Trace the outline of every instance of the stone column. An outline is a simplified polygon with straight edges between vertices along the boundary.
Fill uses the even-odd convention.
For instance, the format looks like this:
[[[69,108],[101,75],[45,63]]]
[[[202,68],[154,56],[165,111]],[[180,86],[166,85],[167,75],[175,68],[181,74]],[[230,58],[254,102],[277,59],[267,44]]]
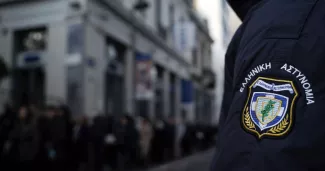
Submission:
[[[129,47],[127,50],[125,57],[125,67],[124,86],[124,90],[125,88],[124,94],[125,108],[125,112],[133,115],[135,113],[134,106],[135,101],[134,100],[134,92],[135,90],[134,85],[134,81],[135,73],[134,75],[135,57],[135,53],[133,49],[134,49],[133,47]]]
[[[181,80],[177,75],[175,78],[175,101],[174,99],[175,103],[175,117],[177,120],[181,118],[181,111],[182,107],[181,102]]]
[[[66,92],[67,88],[66,77],[66,70],[65,61],[66,55],[65,51],[66,47],[66,26],[61,24],[55,23],[51,23],[48,28],[48,44],[47,51],[44,55],[46,62],[45,66],[46,84],[45,90],[46,94],[46,99],[48,103],[55,103],[59,102],[62,103],[66,103]]]
[[[156,100],[155,91],[155,87],[154,90],[154,94],[152,98],[153,99],[151,99],[147,102],[149,103],[148,112],[149,116],[148,116],[150,120],[153,120],[154,119],[156,115],[155,114],[155,108]]]
[[[85,62],[85,77],[84,84],[85,84],[84,88],[85,94],[84,98],[86,110],[85,111],[89,116],[93,117],[99,114],[103,114],[104,110],[104,105],[105,90],[104,86],[105,80],[105,70],[106,64],[105,57],[105,48],[106,44],[105,41],[105,37],[103,33],[99,32],[88,22],[85,27],[85,54],[84,58]]]
[[[163,72],[163,112],[164,118],[167,118],[169,116],[170,108],[170,91],[169,93],[170,89],[170,75],[169,71],[165,70]]]
[[[7,67],[9,70],[12,69],[14,64],[12,63],[13,59],[12,53],[13,47],[12,48],[13,42],[13,33],[11,30],[7,30],[9,31],[5,34],[1,34],[0,37],[0,43],[2,46],[0,49],[0,55],[5,63]],[[0,111],[2,114],[4,104],[10,101],[11,97],[11,88],[12,80],[10,76],[9,76],[1,80],[0,81]]]
[[[182,121],[181,120],[181,107],[182,109],[181,102],[181,80],[177,75],[175,78],[175,97],[174,101],[175,105],[175,114],[176,128],[175,132],[176,130],[175,149],[175,155],[176,157],[180,157],[181,153],[180,149],[181,137],[181,132],[182,134],[180,127],[182,125],[180,125]]]

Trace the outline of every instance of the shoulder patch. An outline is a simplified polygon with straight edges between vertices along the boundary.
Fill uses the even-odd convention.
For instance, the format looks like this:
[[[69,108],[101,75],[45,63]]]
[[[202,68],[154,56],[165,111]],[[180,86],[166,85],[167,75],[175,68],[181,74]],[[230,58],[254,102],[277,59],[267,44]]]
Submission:
[[[248,91],[248,95],[245,106],[242,113],[242,121],[244,129],[250,133],[254,134],[260,139],[265,136],[272,137],[279,137],[283,136],[289,132],[292,126],[293,118],[293,107],[296,101],[298,93],[292,81],[288,80],[284,80],[262,77],[258,77],[250,86]]]

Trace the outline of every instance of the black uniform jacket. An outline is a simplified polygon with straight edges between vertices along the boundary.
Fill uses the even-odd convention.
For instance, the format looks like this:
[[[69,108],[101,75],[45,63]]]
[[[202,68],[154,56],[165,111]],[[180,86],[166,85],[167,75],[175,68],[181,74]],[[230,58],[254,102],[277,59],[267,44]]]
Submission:
[[[225,75],[225,89],[220,122],[220,131],[216,154],[213,161],[211,170],[226,171],[250,171],[254,170],[265,171],[312,171],[325,170],[325,0],[231,0],[230,3],[244,22],[235,34],[226,54]]]

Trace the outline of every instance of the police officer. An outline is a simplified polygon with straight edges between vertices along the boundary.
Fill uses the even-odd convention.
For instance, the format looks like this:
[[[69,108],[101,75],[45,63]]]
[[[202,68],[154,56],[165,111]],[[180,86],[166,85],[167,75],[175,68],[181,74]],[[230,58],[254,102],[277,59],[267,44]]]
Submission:
[[[325,83],[325,0],[229,0],[231,5],[243,22],[233,38],[226,53],[225,76],[225,90],[220,121],[220,130],[217,151],[212,164],[212,170],[225,171],[250,171],[254,170],[265,171],[280,171],[284,170],[305,171],[311,171],[325,170]]]

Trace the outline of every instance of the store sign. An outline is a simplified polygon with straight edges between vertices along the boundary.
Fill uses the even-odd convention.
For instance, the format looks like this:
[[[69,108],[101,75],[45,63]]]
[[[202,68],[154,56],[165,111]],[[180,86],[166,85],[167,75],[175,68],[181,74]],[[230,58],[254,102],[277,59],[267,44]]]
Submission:
[[[185,104],[192,103],[193,101],[193,94],[194,90],[192,81],[188,80],[183,80],[181,81],[182,97],[182,103]]]
[[[136,55],[136,86],[136,99],[139,100],[149,100],[153,98],[154,94],[154,82],[152,76],[152,58],[150,55],[138,53]]]
[[[31,68],[40,67],[44,65],[45,63],[44,54],[42,52],[36,51],[33,51],[29,52],[25,52],[21,53],[17,56],[17,60],[16,67],[21,68]]]

